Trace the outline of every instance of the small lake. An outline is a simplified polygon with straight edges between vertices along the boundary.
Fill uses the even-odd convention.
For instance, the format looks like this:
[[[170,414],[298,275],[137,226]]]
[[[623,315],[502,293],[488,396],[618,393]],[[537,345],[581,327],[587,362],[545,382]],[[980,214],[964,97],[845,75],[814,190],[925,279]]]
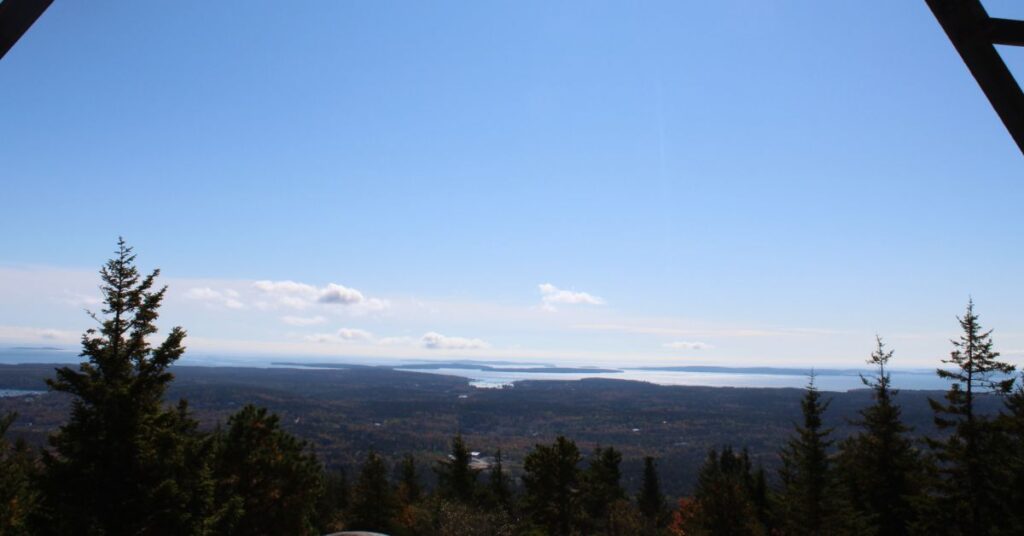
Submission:
[[[33,390],[7,389],[0,389],[0,398],[12,397],[27,396],[32,396],[41,395],[45,393],[45,391]]]

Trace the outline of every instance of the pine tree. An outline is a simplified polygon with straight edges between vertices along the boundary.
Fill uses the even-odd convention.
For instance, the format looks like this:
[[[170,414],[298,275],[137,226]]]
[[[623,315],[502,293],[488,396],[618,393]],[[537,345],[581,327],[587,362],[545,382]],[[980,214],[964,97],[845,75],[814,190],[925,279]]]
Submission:
[[[346,525],[346,529],[385,532],[390,532],[393,525],[395,516],[398,511],[398,505],[387,479],[387,468],[382,458],[374,452],[370,452],[363,466],[357,482],[353,490],[352,504],[349,514],[349,521]]]
[[[18,440],[12,444],[5,436],[9,428],[17,417],[17,413],[10,413],[0,417],[0,535],[9,536],[31,535],[30,520],[34,515],[39,493],[33,484],[36,468],[32,454],[24,441]]]
[[[522,533],[515,530],[516,526],[508,513],[500,509],[486,509],[454,501],[442,500],[437,501],[429,527],[420,526],[411,531],[412,534],[427,536],[511,536]]]
[[[582,515],[579,493],[580,472],[578,467],[581,457],[576,443],[560,435],[552,445],[537,444],[524,460],[524,473],[522,478],[526,493],[524,500],[527,511],[533,524],[548,534],[558,536],[567,536],[574,533],[578,528]]]
[[[406,504],[414,503],[420,500],[422,488],[419,481],[419,477],[416,466],[415,458],[410,454],[403,457],[399,469],[399,477],[398,494],[401,501]]]
[[[1024,374],[1020,382],[1005,402],[1006,412],[1000,416],[999,423],[1004,439],[1001,443],[1000,458],[1005,468],[1002,483],[1005,487],[1005,510],[1008,514],[1007,525],[1011,527],[1024,527]]]
[[[826,452],[832,441],[828,440],[831,430],[822,428],[822,415],[830,403],[821,401],[821,395],[815,386],[813,374],[801,403],[804,423],[796,427],[795,434],[787,443],[781,454],[782,464],[780,475],[782,486],[780,499],[783,521],[787,534],[806,534],[811,535],[824,534],[829,514],[826,504],[826,494],[829,476],[829,460]]]
[[[922,480],[920,456],[908,435],[910,429],[901,422],[901,410],[894,398],[899,392],[891,388],[890,376],[886,368],[894,352],[886,351],[882,338],[876,338],[877,346],[868,361],[878,369],[875,378],[862,378],[863,383],[872,389],[873,404],[860,412],[860,419],[854,423],[861,428],[860,432],[840,444],[838,468],[842,475],[843,487],[851,504],[869,524],[872,530],[881,536],[907,535],[915,520],[914,502],[921,492],[920,484]]]
[[[249,404],[229,418],[227,431],[216,436],[215,470],[217,504],[229,506],[229,511],[216,527],[218,534],[316,534],[316,507],[323,492],[322,469],[307,444],[281,429],[278,416]]]
[[[714,450],[710,452],[698,475],[698,480],[693,498],[696,504],[685,528],[694,534],[758,535],[767,533],[763,518],[767,514],[761,511],[766,505],[763,471],[754,472],[747,451],[735,455],[730,447],[724,447],[720,454]]]
[[[622,454],[612,447],[601,448],[597,447],[590,457],[588,466],[582,475],[582,500],[584,509],[594,531],[600,532],[607,524],[609,513],[612,506],[616,501],[626,498],[626,493],[620,484],[621,476],[620,466],[622,458]]]
[[[615,501],[609,508],[607,523],[604,534],[607,536],[634,536],[645,533],[645,520],[629,498],[624,498]]]
[[[498,449],[495,455],[495,461],[491,466],[489,476],[489,486],[490,494],[495,504],[507,511],[511,509],[512,498],[512,494],[509,475],[504,471],[502,451]]]
[[[775,517],[771,507],[771,496],[769,491],[765,469],[759,465],[753,476],[753,482],[751,488],[751,499],[754,505],[757,518],[768,534],[775,533]]]
[[[969,301],[964,317],[958,319],[963,332],[958,340],[952,341],[954,348],[949,359],[942,362],[955,366],[954,370],[938,369],[937,375],[952,382],[943,402],[929,399],[938,429],[950,431],[946,438],[929,440],[938,461],[942,481],[940,490],[941,502],[940,511],[949,516],[945,521],[948,527],[963,534],[982,535],[991,533],[996,520],[1006,518],[1001,506],[1004,500],[998,483],[1000,468],[992,462],[996,457],[996,446],[999,438],[990,418],[976,412],[975,406],[977,397],[991,394],[1004,395],[1012,390],[1014,378],[1009,376],[1016,367],[998,360],[1000,354],[994,350],[990,330],[984,332],[974,311],[973,301]]]
[[[654,458],[647,455],[644,459],[644,467],[642,484],[637,496],[637,503],[639,510],[645,521],[646,532],[652,534],[665,525],[667,518],[667,502],[662,492]]]
[[[199,534],[205,530],[212,489],[196,427],[183,402],[175,409],[163,406],[165,392],[173,377],[167,368],[183,354],[185,331],[179,327],[172,328],[162,343],[153,348],[148,339],[158,332],[155,323],[166,288],[153,289],[159,269],[142,278],[134,264],[135,256],[123,240],[119,240],[116,255],[100,270],[104,308],[101,315],[91,314],[100,327],[86,331],[82,338],[82,361],[77,370],[65,366],[56,370],[56,378],[47,381],[51,389],[73,397],[70,420],[50,439],[52,450],[44,453],[45,530],[56,533],[151,534]]]
[[[348,507],[351,492],[347,473],[343,467],[334,470],[326,471],[323,476],[323,492],[320,496],[317,507],[317,520],[318,531],[322,534],[338,532],[342,527],[342,515]]]
[[[452,440],[450,453],[446,459],[439,461],[435,469],[438,479],[439,493],[444,498],[470,504],[474,502],[476,495],[477,478],[479,471],[470,467],[471,455],[461,435],[457,434]]]

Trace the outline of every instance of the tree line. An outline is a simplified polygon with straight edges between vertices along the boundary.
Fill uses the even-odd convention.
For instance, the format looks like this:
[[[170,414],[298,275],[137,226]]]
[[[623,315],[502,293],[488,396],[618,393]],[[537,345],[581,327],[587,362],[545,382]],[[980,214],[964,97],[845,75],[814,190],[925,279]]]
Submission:
[[[393,468],[378,454],[370,451],[352,480],[343,470],[325,470],[307,443],[283,431],[277,415],[248,404],[211,431],[201,430],[184,400],[170,407],[164,397],[173,376],[168,369],[184,352],[185,331],[174,327],[158,345],[151,344],[166,287],[155,287],[159,271],[140,275],[132,249],[120,240],[117,253],[100,271],[104,308],[91,316],[98,324],[82,336],[82,363],[76,368],[62,366],[48,383],[51,390],[71,395],[70,416],[42,450],[3,438],[15,415],[0,417],[0,534],[181,535],[321,534],[341,530],[369,530],[398,535],[735,535],[914,534],[995,535],[1024,533],[1024,385],[1014,382],[1014,367],[1001,360],[970,301],[959,322],[962,332],[939,375],[951,382],[943,400],[930,400],[938,433],[922,438],[902,422],[897,390],[892,387],[888,368],[893,355],[880,338],[869,360],[876,372],[861,379],[872,392],[872,403],[858,413],[856,433],[838,442],[822,421],[830,403],[811,380],[801,402],[802,418],[779,453],[781,467],[775,475],[753,462],[746,450],[725,445],[708,453],[691,496],[671,501],[662,493],[655,458],[645,457],[641,489],[631,497],[622,484],[621,453],[609,445],[584,453],[566,436],[532,448],[514,475],[499,449],[487,464],[475,459],[461,434],[453,437],[447,456],[427,464],[437,483],[427,490],[421,461],[408,454]],[[994,415],[975,410],[978,398],[1001,396],[1004,409]]]
[[[672,527],[675,534],[898,535],[1005,535],[1024,533],[1024,385],[1015,385],[1014,366],[999,360],[1000,354],[994,350],[990,332],[982,329],[972,301],[959,319],[962,332],[937,375],[951,381],[943,400],[929,399],[939,434],[934,437],[917,437],[901,420],[901,410],[887,368],[893,355],[880,339],[868,362],[876,368],[875,376],[861,379],[872,391],[873,403],[859,412],[856,433],[837,444],[821,420],[829,405],[811,381],[801,402],[802,419],[779,454],[782,462],[775,487],[766,486],[764,470],[753,470],[745,451],[737,454],[728,448],[711,452],[702,468],[693,497],[681,499]],[[978,397],[1001,396],[1004,408],[994,416],[975,411]]]

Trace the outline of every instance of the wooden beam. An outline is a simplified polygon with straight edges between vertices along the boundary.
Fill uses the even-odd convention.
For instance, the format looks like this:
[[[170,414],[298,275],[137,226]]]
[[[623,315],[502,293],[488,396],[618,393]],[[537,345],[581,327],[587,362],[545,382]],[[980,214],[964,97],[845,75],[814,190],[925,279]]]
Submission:
[[[998,36],[1000,44],[1020,44],[1020,22],[990,18],[979,0],[925,0],[950,40],[1020,149],[1024,154],[1024,94],[993,44]]]
[[[996,18],[990,18],[987,32],[989,40],[994,44],[1017,46],[1024,46],[1024,21]]]
[[[1,0],[0,5],[0,59],[2,59],[5,55],[50,5],[53,0]]]

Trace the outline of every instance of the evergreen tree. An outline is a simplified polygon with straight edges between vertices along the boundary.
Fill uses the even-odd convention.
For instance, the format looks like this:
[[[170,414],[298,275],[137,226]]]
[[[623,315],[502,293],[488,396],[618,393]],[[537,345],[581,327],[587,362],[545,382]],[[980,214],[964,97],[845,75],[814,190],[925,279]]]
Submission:
[[[1006,412],[1000,416],[1000,428],[1004,435],[1004,440],[1001,444],[999,460],[1004,464],[1005,472],[1002,483],[1005,487],[1005,511],[1009,515],[1005,525],[1019,528],[1024,526],[1024,374],[1020,382],[1005,402]]]
[[[526,493],[524,500],[527,511],[533,524],[542,529],[548,534],[558,536],[568,536],[578,529],[582,514],[579,493],[580,472],[578,468],[581,458],[578,448],[574,442],[560,435],[552,445],[537,444],[524,460],[524,473],[522,478]]]
[[[173,377],[167,368],[184,353],[185,330],[175,326],[159,346],[151,346],[149,340],[157,331],[155,323],[166,288],[153,289],[159,269],[142,278],[134,264],[135,256],[122,239],[115,255],[100,271],[104,306],[101,315],[91,314],[100,327],[88,330],[82,337],[82,362],[76,370],[65,366],[56,370],[56,378],[47,381],[51,389],[72,396],[71,418],[50,440],[52,450],[44,452],[45,521],[39,529],[56,533],[119,534],[188,534],[205,532],[212,490],[202,443],[197,437],[196,426],[183,402],[175,409],[163,406],[164,394]]]
[[[512,494],[509,475],[504,471],[502,451],[499,448],[496,452],[494,464],[491,466],[489,476],[489,490],[494,503],[507,511],[511,508]]]
[[[0,535],[9,536],[19,536],[31,534],[29,522],[35,511],[39,493],[33,484],[36,471],[34,460],[29,449],[24,441],[18,440],[13,444],[5,437],[8,429],[17,416],[14,412],[0,417]]]
[[[838,485],[837,478],[827,451],[833,442],[829,438],[832,429],[823,429],[822,417],[830,402],[821,401],[821,395],[814,384],[813,372],[801,404],[804,424],[796,426],[795,433],[788,441],[780,454],[782,465],[780,471],[781,489],[777,499],[777,512],[779,528],[786,534],[801,535],[858,535],[871,533],[867,522],[850,503]]]
[[[667,505],[665,497],[662,492],[654,458],[647,455],[644,459],[643,478],[640,491],[637,496],[637,503],[640,513],[644,518],[648,533],[654,533],[659,529],[664,526],[667,520]]]
[[[615,501],[608,509],[608,517],[604,532],[605,536],[635,536],[644,532],[645,528],[645,521],[637,509],[628,498],[623,498]]]
[[[796,427],[795,434],[787,443],[780,455],[782,460],[780,475],[782,486],[780,499],[783,521],[787,534],[806,534],[811,535],[824,534],[827,527],[826,489],[828,484],[829,461],[826,450],[832,444],[828,437],[831,430],[822,428],[822,416],[830,402],[822,402],[820,393],[815,386],[813,374],[801,403],[804,423]]]
[[[620,465],[622,458],[622,454],[612,447],[601,448],[597,447],[591,455],[587,469],[582,474],[582,499],[584,510],[594,530],[601,531],[607,522],[610,509],[615,502],[626,498],[626,494],[620,483],[621,478]]]
[[[440,499],[437,503],[433,518],[432,526],[425,530],[415,533],[427,536],[512,536],[516,534],[523,534],[516,531],[516,527],[508,513],[501,509],[491,510],[485,509],[455,501]]]
[[[877,346],[868,361],[878,369],[875,378],[862,378],[863,383],[872,389],[873,404],[860,411],[860,418],[856,423],[862,431],[840,444],[838,467],[850,503],[868,522],[872,530],[881,536],[907,535],[915,519],[914,502],[921,492],[920,485],[922,477],[920,456],[908,435],[910,429],[901,422],[901,409],[894,399],[898,392],[891,388],[890,376],[886,368],[894,352],[886,350],[881,338],[876,338]]]
[[[440,460],[435,469],[438,477],[439,494],[445,498],[469,504],[473,503],[475,499],[478,470],[470,467],[471,455],[461,435],[457,434],[452,440],[451,451],[446,460]]]
[[[352,504],[346,529],[385,532],[391,531],[398,509],[398,505],[387,479],[387,468],[382,458],[374,452],[370,452],[362,468],[360,475],[353,491]]]
[[[754,505],[757,518],[767,533],[774,533],[776,528],[774,513],[771,508],[771,498],[767,482],[765,469],[759,465],[753,476],[754,477],[751,489],[751,499]]]
[[[399,469],[399,477],[398,494],[401,501],[406,504],[414,503],[420,500],[422,489],[419,480],[415,459],[410,453],[402,458]]]
[[[321,466],[306,444],[280,428],[278,416],[270,413],[264,408],[247,405],[229,418],[227,431],[217,435],[214,473],[217,483],[216,492],[217,504],[228,506],[228,512],[217,525],[218,534],[316,534],[316,508],[323,490]]]
[[[1001,506],[1005,501],[999,485],[1000,467],[992,461],[997,457],[998,434],[989,417],[977,414],[975,406],[977,397],[988,394],[1002,395],[1011,392],[1014,378],[1009,376],[1016,367],[998,360],[999,353],[994,350],[990,330],[984,332],[974,311],[973,301],[969,301],[964,317],[958,319],[963,332],[958,340],[952,341],[954,348],[949,359],[942,362],[955,366],[954,370],[938,369],[937,375],[952,382],[943,402],[929,399],[938,429],[950,432],[947,438],[929,441],[937,457],[941,477],[939,510],[948,516],[944,521],[949,528],[963,534],[980,535],[989,534],[998,520],[1006,518]]]
[[[325,472],[323,476],[323,492],[317,505],[318,531],[323,534],[341,531],[343,514],[348,507],[350,496],[350,488],[347,473],[343,467],[335,470]]]
[[[695,491],[693,513],[686,525],[687,533],[700,534],[760,535],[767,533],[764,522],[766,502],[763,471],[754,472],[747,451],[736,454],[728,446],[719,453],[714,450],[710,452],[699,473]]]

